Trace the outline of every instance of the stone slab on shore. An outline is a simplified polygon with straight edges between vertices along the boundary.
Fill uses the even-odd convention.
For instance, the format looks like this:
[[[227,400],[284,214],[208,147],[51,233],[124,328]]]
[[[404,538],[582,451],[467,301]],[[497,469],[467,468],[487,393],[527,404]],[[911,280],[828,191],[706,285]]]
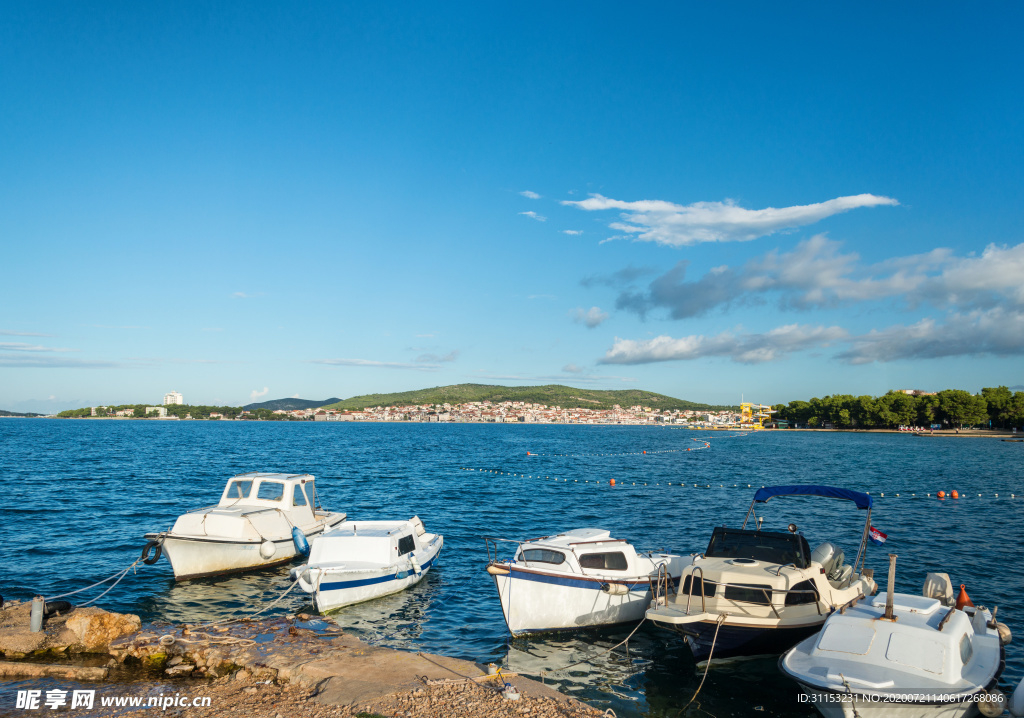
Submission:
[[[493,675],[479,664],[450,657],[371,646],[319,617],[313,621],[280,618],[178,629],[152,626],[124,635],[125,627],[135,626],[139,618],[93,609],[76,609],[64,617],[50,617],[43,632],[28,632],[27,603],[10,605],[0,618],[0,648],[8,658],[29,660],[0,661],[0,682],[16,681],[19,691],[39,686],[94,690],[98,699],[94,710],[75,709],[76,716],[127,715],[133,710],[114,711],[99,704],[102,696],[164,701],[183,696],[209,698],[205,706],[182,702],[159,708],[168,716],[212,716],[238,712],[250,718],[351,718],[361,714],[418,718],[461,716],[504,718],[582,718],[603,713],[540,682],[514,674]],[[502,695],[508,684],[519,693],[515,700]],[[60,662],[40,663],[39,658],[53,658]]]
[[[141,620],[137,615],[112,613],[97,607],[79,607],[51,616],[43,622],[43,630],[34,633],[30,629],[31,602],[8,602],[0,612],[0,654],[9,659],[17,659],[48,654],[74,653],[106,653],[111,641],[140,630]]]

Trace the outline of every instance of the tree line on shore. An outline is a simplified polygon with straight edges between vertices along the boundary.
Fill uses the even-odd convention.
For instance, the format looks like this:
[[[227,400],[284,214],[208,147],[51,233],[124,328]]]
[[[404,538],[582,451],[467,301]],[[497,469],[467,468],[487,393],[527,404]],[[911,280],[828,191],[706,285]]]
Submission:
[[[194,405],[172,405],[163,406],[168,416],[175,416],[181,419],[189,418],[196,419],[221,419],[270,420],[295,420],[292,416],[285,414],[275,414],[271,409],[258,409],[247,411],[241,407]],[[158,416],[157,407],[143,404],[128,404],[115,406],[89,407],[62,411],[56,416],[66,418],[91,417],[95,408],[95,415],[101,417],[119,416],[118,412],[124,412],[130,409],[134,411],[129,415],[133,418],[153,418]],[[210,416],[218,414],[222,416]]]
[[[844,395],[833,395],[775,405],[773,419],[787,421],[792,425],[820,427],[828,424],[836,428],[896,428],[902,426],[915,426],[928,427],[932,425],[954,428],[977,426],[1006,429],[1024,424],[1024,391],[1013,392],[1005,386],[983,389],[977,395],[963,390],[951,389],[932,394],[913,395],[893,390],[880,397]]]

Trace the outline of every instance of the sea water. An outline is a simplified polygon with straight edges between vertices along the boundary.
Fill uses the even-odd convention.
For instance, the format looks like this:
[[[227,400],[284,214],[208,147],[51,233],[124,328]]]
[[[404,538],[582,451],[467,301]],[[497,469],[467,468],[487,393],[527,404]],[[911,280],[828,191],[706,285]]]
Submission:
[[[228,476],[252,470],[314,474],[323,505],[355,519],[401,519],[416,515],[446,539],[440,559],[425,579],[410,591],[344,609],[334,617],[344,628],[376,644],[440,653],[540,675],[564,691],[621,716],[676,716],[694,694],[702,676],[680,637],[645,623],[624,646],[605,652],[628,636],[630,627],[509,639],[487,563],[484,536],[527,539],[580,527],[602,527],[638,546],[687,554],[704,551],[713,526],[740,526],[757,487],[812,482],[868,491],[876,498],[871,522],[890,537],[884,547],[869,545],[867,563],[884,585],[888,553],[898,553],[896,590],[918,594],[927,571],[949,572],[955,586],[964,583],[975,603],[999,607],[999,616],[1020,638],[1008,648],[1003,688],[1010,691],[1024,673],[1024,582],[1021,519],[1024,514],[1024,444],[977,438],[917,437],[901,433],[761,432],[742,435],[653,426],[224,422],[0,419],[0,594],[9,599],[51,596],[87,585],[124,568],[139,556],[145,532],[167,530],[181,512],[217,503]],[[288,566],[250,574],[176,583],[166,559],[129,575],[98,603],[107,609],[140,614],[144,621],[194,622],[247,615],[274,599],[289,586]],[[713,666],[689,714],[722,716],[815,715],[771,659]],[[854,560],[866,516],[849,502],[798,497],[775,499],[757,509],[769,530],[796,523],[812,545],[832,539]],[[294,590],[269,615],[312,610],[307,596]],[[961,498],[940,500],[934,494],[955,489]]]

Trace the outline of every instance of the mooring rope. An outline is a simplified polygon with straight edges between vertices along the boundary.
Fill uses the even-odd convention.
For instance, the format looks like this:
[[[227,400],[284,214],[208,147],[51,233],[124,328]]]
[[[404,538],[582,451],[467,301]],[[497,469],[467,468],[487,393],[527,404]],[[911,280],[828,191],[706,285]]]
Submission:
[[[115,583],[105,591],[94,598],[82,604],[84,606],[97,600],[108,593],[141,561],[141,558],[136,560],[126,568],[118,571],[110,576],[83,588],[43,599],[48,602],[68,596],[78,594],[106,583],[116,578]]]

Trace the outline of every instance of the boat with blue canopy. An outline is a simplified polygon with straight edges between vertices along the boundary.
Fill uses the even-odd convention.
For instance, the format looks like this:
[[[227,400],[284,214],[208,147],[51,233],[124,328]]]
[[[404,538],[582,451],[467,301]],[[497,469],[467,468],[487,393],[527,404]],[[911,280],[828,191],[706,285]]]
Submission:
[[[740,528],[715,527],[705,552],[694,557],[693,563],[684,570],[676,591],[670,587],[653,601],[645,616],[657,625],[681,633],[697,661],[778,654],[819,630],[831,611],[877,592],[872,570],[863,568],[871,523],[872,498],[866,493],[823,485],[785,485],[758,489]],[[848,564],[845,553],[833,541],[824,541],[812,550],[806,538],[792,522],[783,531],[763,530],[763,519],[756,514],[755,508],[775,498],[791,496],[819,497],[849,501],[867,514],[856,558]]]

